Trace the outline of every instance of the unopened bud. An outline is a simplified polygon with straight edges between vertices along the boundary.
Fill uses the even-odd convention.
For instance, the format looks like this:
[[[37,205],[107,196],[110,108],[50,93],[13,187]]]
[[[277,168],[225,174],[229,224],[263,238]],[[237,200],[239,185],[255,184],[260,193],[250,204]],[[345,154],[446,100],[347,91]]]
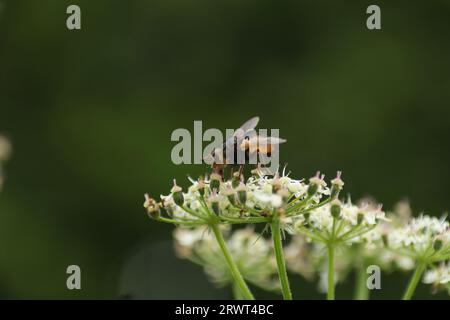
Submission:
[[[174,201],[178,206],[182,206],[184,203],[184,196],[181,187],[177,186],[176,181],[174,178],[174,185],[171,190],[172,196]]]
[[[247,198],[247,191],[246,186],[242,183],[240,183],[240,184],[236,190],[237,192],[239,202],[243,205],[245,205]]]
[[[198,190],[201,196],[204,196],[205,192],[205,184],[203,180],[204,179],[200,179],[198,182]]]
[[[279,175],[280,174],[276,173],[272,181],[273,191],[273,192],[277,192],[279,189],[280,191],[281,185],[282,187],[281,182],[279,176]]]
[[[357,215],[357,224],[360,225],[364,220],[364,214],[363,212],[359,212]]]
[[[315,195],[318,191],[320,186],[324,186],[325,184],[324,179],[323,181],[324,175],[320,176],[320,172],[317,172],[316,176],[311,178],[310,178],[307,192],[309,197],[311,197]]]
[[[226,196],[230,203],[234,206],[236,205],[236,197],[235,199],[236,192],[231,188],[229,187],[225,189],[222,192],[223,195]]]
[[[341,202],[338,200],[336,199],[332,201],[330,207],[330,212],[333,217],[334,218],[338,218],[340,216],[341,210]]]
[[[150,198],[148,194],[145,194],[144,197],[145,197],[145,201],[143,205],[145,209],[146,209],[149,216],[150,217],[154,219],[158,219],[160,216],[160,204],[156,202],[153,198]]]
[[[435,251],[440,251],[438,250],[442,249],[443,245],[443,241],[439,239],[436,239],[434,242],[433,246]]]
[[[232,182],[232,186],[233,188],[237,188],[239,185],[241,181],[241,178],[239,172],[235,172],[233,173]]]
[[[210,196],[209,201],[211,205],[211,207],[213,211],[216,215],[218,215],[220,214],[219,203],[219,198],[214,190],[214,193]]]
[[[344,183],[341,178],[342,171],[338,171],[337,174],[336,178],[331,181],[332,186],[331,189],[331,198],[335,198],[340,194],[338,193],[342,190]]]
[[[219,190],[221,182],[222,177],[218,174],[216,173],[212,173],[210,179],[210,186],[211,190]]]

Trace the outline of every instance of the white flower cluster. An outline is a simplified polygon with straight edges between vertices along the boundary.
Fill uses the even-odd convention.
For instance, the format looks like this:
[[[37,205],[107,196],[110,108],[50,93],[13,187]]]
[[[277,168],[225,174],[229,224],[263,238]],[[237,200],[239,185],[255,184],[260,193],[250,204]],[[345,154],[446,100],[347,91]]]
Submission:
[[[312,240],[318,240],[325,243],[330,241],[347,243],[347,244],[364,241],[370,243],[381,239],[379,233],[375,231],[375,228],[380,221],[387,221],[384,211],[381,210],[381,205],[375,206],[366,203],[360,206],[355,205],[348,201],[343,204],[337,199],[310,211],[306,214],[299,216],[294,223],[294,233],[298,233],[303,234]]]
[[[423,278],[423,282],[427,284],[431,284],[435,292],[445,288],[450,296],[450,260],[447,264],[441,263],[438,267],[428,270],[425,274]]]
[[[381,209],[381,207],[374,209],[368,206],[359,207],[349,202],[346,203],[341,205],[341,210],[340,214],[337,218],[342,221],[344,225],[342,231],[348,231],[348,229],[362,223],[368,226],[374,225],[380,220],[386,220],[385,214]],[[312,210],[309,216],[309,222],[316,228],[320,230],[326,230],[330,232],[332,227],[334,217],[332,216],[331,209],[332,204],[327,204],[317,209]]]
[[[423,215],[417,218],[414,218],[408,223],[402,227],[396,228],[387,234],[387,240],[389,247],[395,250],[400,250],[406,254],[414,257],[421,258],[434,254],[438,251],[444,250],[449,251],[450,245],[450,235],[449,222],[443,219]]]
[[[228,232],[226,243],[244,278],[258,286],[270,290],[278,288],[280,284],[276,279],[277,266],[273,251],[279,247],[255,233],[253,228],[239,229],[230,234],[232,224],[251,224],[261,223],[284,230],[292,235],[290,244],[284,248],[286,264],[290,270],[311,279],[317,274],[324,280],[329,277],[327,284],[344,280],[351,270],[361,268],[368,263],[379,265],[384,270],[409,270],[422,266],[432,267],[426,273],[423,281],[439,288],[449,283],[448,272],[450,263],[435,266],[450,259],[450,230],[448,221],[424,215],[412,219],[409,206],[402,201],[393,212],[386,215],[381,206],[367,201],[355,205],[349,200],[343,203],[337,198],[344,184],[340,177],[340,171],[328,188],[323,175],[318,174],[307,181],[293,179],[287,174],[265,174],[261,169],[255,169],[247,180],[236,174],[226,181],[219,175],[214,173],[207,177],[196,180],[190,179],[191,184],[185,193],[175,182],[169,195],[162,195],[160,203],[146,195],[144,206],[152,219],[177,225],[174,235],[178,254],[202,266],[213,281],[220,285],[232,283],[232,276],[219,245],[210,231],[217,226]],[[333,263],[334,273],[328,273],[330,255],[335,258]]]
[[[255,285],[267,290],[278,290],[279,286],[278,280],[276,276],[277,270],[271,242],[265,239],[256,233],[252,227],[245,227],[247,228],[237,230],[227,237],[227,245],[236,263],[244,278]],[[228,284],[232,283],[233,279],[227,267],[222,253],[213,235],[204,227],[196,228],[177,228],[174,232],[175,245],[176,251],[180,257],[186,258],[202,266],[213,282],[220,286],[224,286]],[[228,235],[230,230],[225,230]]]
[[[309,210],[322,205],[321,201],[324,196],[330,200],[337,196],[342,187],[343,183],[339,176],[332,181],[332,187],[328,188],[322,176],[318,174],[310,180],[308,184],[301,180],[294,180],[284,173],[280,176],[280,174],[268,175],[259,169],[255,169],[252,176],[244,182],[242,176],[234,175],[229,181],[223,181],[221,176],[213,173],[208,177],[196,180],[190,179],[191,184],[185,193],[174,181],[174,185],[169,195],[161,195],[161,202],[157,202],[146,195],[144,206],[153,218],[160,218],[160,209],[164,208],[172,222],[199,224],[206,222],[210,219],[212,214],[221,219],[223,223],[268,222],[270,217],[276,211],[281,217],[283,226],[293,222],[295,217],[302,214],[305,210]]]

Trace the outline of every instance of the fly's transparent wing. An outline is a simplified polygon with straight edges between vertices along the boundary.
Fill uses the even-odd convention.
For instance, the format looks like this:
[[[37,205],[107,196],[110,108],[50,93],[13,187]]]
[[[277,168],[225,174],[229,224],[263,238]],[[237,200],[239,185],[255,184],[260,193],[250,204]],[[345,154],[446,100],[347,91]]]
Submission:
[[[280,138],[274,137],[272,137],[258,136],[258,144],[261,145],[275,145],[283,143],[287,141],[288,140]]]
[[[236,130],[233,137],[237,138],[238,141],[242,140],[247,132],[248,132],[254,129],[257,125],[259,121],[259,117],[254,117],[244,123],[240,128]]]

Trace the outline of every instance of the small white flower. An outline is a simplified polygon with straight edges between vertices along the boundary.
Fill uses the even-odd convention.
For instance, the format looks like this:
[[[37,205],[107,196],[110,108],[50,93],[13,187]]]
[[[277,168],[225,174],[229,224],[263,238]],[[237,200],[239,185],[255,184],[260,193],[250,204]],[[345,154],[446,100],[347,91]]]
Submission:
[[[355,225],[357,224],[358,216],[358,214],[360,210],[358,207],[348,202],[342,206],[341,214],[342,218],[349,222],[350,224]]]
[[[448,233],[449,223],[446,221],[437,219],[437,218],[424,215],[413,219],[406,225],[395,229],[387,235],[389,246],[395,249],[404,248],[409,249],[418,254],[422,253],[430,247],[436,239],[448,241]],[[445,245],[448,245],[448,242],[444,242]]]
[[[439,285],[442,284],[446,284],[450,282],[450,262],[448,265],[442,264],[438,267],[433,269],[428,270],[425,274],[423,278],[423,282],[427,284],[435,284]]]
[[[426,271],[423,277],[423,282],[427,284],[431,284],[433,287],[433,292],[436,292],[442,289],[446,288],[449,295],[450,295],[450,261],[446,264],[442,263],[437,267]]]

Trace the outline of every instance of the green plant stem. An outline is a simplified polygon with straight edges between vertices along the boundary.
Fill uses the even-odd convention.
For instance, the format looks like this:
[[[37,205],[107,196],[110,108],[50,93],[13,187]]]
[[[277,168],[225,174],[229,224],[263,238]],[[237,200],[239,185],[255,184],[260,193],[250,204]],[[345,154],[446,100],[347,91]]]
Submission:
[[[174,224],[179,225],[193,226],[197,226],[204,225],[204,222],[198,221],[200,222],[194,221],[190,221],[176,220],[168,218],[163,217],[159,217],[155,220],[162,222]]]
[[[219,228],[219,225],[213,222],[210,226],[215,236],[220,248],[221,249],[236,285],[238,286],[241,291],[242,297],[247,300],[254,300],[254,297],[243,278],[236,264],[231,255],[224,239],[222,233]]]
[[[289,284],[286,268],[282,245],[280,225],[279,219],[275,218],[271,223],[272,238],[273,240],[274,248],[276,259],[279,278],[283,297],[286,300],[292,300],[292,295]]]
[[[419,262],[410,280],[407,288],[404,294],[403,299],[404,300],[410,300],[412,297],[419,281],[424,271],[425,271],[426,263],[422,262]]]
[[[356,273],[356,283],[355,287],[354,300],[368,300],[369,296],[369,290],[367,286],[367,278],[366,267],[365,263],[361,263],[359,267],[357,268]]]
[[[236,283],[233,283],[232,286],[233,296],[234,300],[243,300],[242,292],[241,291],[239,287]]]
[[[330,244],[327,246],[328,252],[328,283],[327,300],[333,300],[335,299],[334,286],[334,252],[335,250],[334,245]]]

